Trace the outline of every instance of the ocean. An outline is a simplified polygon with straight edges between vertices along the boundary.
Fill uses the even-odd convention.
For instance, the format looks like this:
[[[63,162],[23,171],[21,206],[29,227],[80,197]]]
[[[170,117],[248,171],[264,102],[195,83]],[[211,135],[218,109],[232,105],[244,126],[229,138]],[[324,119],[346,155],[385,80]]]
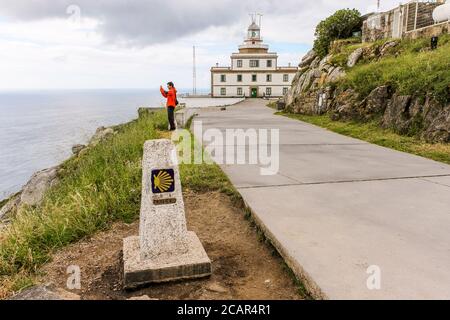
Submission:
[[[137,109],[142,106],[149,107],[160,107],[164,105],[164,99],[157,90],[71,90],[69,91],[20,91],[0,92],[0,200],[20,190],[34,172],[57,165],[72,155],[71,147],[76,144],[86,144],[98,127],[115,125],[129,121],[137,117]],[[223,99],[196,99],[179,99],[190,107],[200,107],[227,104],[229,100]]]

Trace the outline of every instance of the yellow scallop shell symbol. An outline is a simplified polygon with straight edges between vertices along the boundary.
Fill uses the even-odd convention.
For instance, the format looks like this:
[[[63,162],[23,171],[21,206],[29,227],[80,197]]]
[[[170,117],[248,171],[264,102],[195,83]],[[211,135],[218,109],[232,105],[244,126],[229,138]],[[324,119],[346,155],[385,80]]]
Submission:
[[[160,171],[157,176],[156,174],[154,177],[154,184],[156,188],[160,190],[160,192],[165,192],[170,189],[174,181],[170,174],[164,171]]]

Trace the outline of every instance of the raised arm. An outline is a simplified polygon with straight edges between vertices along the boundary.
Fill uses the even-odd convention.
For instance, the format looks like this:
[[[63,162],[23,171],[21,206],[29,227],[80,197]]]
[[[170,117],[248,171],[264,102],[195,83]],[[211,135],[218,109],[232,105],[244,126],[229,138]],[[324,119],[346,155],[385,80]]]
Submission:
[[[168,94],[163,88],[161,85],[160,90],[160,91],[163,96],[163,97],[167,98]]]

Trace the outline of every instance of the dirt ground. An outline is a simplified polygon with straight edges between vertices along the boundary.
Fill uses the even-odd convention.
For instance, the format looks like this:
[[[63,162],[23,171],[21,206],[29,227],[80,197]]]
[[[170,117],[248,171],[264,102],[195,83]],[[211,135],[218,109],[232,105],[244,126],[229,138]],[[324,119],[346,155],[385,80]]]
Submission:
[[[226,195],[218,192],[198,194],[189,193],[184,195],[188,229],[197,233],[213,263],[213,275],[209,278],[198,280],[152,285],[135,291],[122,291],[122,238],[138,234],[138,222],[128,225],[121,223],[115,224],[109,231],[100,233],[90,239],[85,240],[66,248],[55,255],[53,261],[42,268],[44,275],[39,280],[43,283],[51,283],[66,290],[67,270],[68,265],[79,265],[81,270],[81,291],[71,291],[87,300],[120,300],[147,295],[151,298],[167,300],[174,299],[250,299],[284,299],[302,299],[299,289],[283,266],[281,258],[274,254],[271,248],[263,242],[259,241],[257,232],[245,218],[242,211],[234,206]]]

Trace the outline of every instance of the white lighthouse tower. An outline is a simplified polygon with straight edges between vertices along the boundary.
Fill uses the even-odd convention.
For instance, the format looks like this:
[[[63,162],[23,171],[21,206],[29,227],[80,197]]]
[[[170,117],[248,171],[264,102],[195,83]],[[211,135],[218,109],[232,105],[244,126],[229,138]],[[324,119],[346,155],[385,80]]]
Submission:
[[[224,67],[218,66],[211,68],[211,93],[213,97],[249,97],[253,98],[262,97],[273,98],[280,97],[286,94],[296,73],[299,68],[290,66],[278,67],[278,55],[274,52],[269,52],[269,46],[263,43],[263,39],[261,36],[261,23],[257,24],[255,20],[256,16],[254,14],[251,25],[248,28],[247,34],[243,44],[239,46],[239,52],[231,54],[231,66]]]

